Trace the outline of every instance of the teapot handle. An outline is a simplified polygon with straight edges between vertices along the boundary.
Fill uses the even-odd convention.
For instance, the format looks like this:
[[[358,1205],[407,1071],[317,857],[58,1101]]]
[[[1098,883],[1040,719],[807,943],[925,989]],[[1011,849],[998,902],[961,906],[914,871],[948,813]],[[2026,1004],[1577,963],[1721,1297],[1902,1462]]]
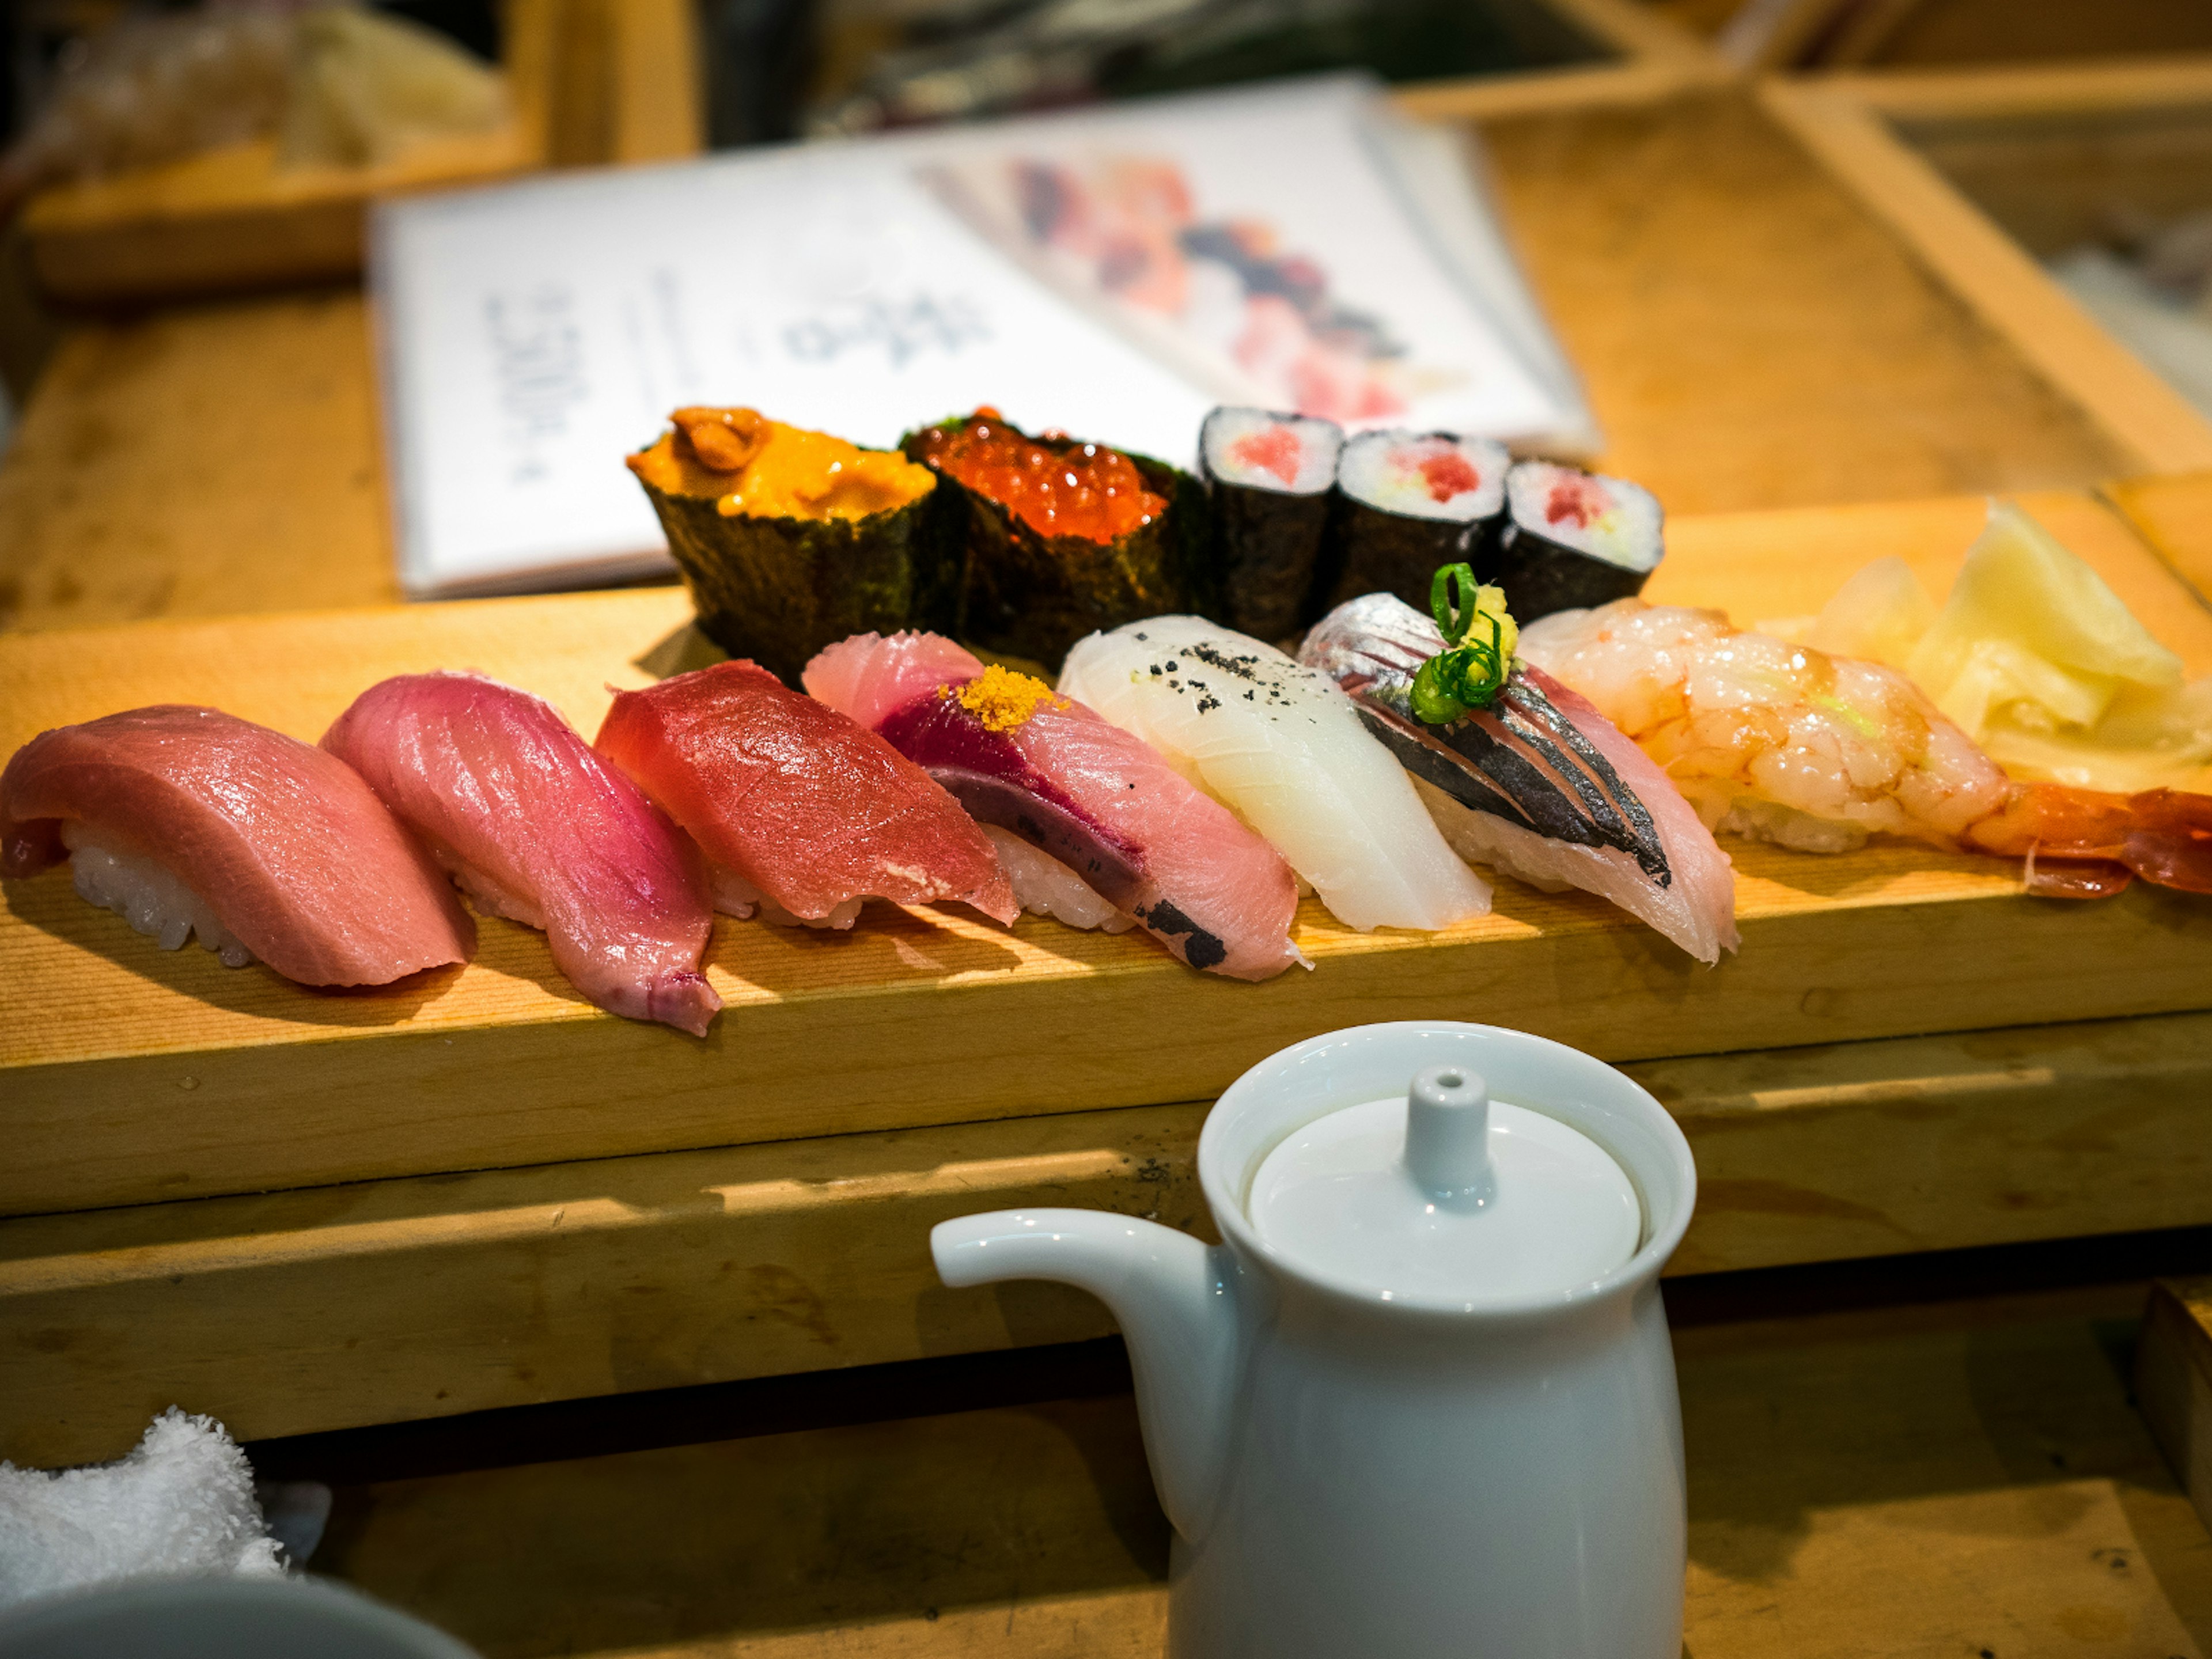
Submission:
[[[932,1251],[942,1281],[956,1288],[1009,1279],[1035,1279],[1067,1284],[1089,1291],[1106,1304],[1122,1329],[1128,1347],[1148,1460],[1163,1507],[1179,1533],[1194,1544],[1203,1535],[1225,1445],[1239,1349],[1233,1261],[1229,1252],[1155,1223],[1102,1211],[1050,1208],[977,1214],[939,1224],[931,1232]]]

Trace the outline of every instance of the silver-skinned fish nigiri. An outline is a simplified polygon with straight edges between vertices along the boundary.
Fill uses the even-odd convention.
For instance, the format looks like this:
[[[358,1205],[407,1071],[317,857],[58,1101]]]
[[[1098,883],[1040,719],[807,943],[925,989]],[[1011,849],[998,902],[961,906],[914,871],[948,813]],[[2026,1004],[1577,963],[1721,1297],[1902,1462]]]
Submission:
[[[1417,717],[1412,706],[1415,675],[1448,644],[1437,623],[1390,593],[1372,593],[1339,605],[1309,632],[1299,657],[1348,692],[1367,726],[1405,766],[1447,839],[1461,854],[1550,891],[1572,885],[1610,899],[1709,964],[1738,945],[1729,860],[1667,775],[1588,702],[1526,662],[1515,662],[1493,702],[1436,725]]]

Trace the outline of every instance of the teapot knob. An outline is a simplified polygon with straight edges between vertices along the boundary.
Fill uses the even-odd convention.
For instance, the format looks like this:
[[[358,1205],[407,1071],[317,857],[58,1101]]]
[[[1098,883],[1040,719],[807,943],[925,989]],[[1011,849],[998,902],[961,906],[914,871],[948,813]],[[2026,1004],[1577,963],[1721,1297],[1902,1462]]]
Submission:
[[[1416,1184],[1432,1197],[1480,1208],[1495,1194],[1495,1180],[1489,1152],[1489,1097],[1485,1079],[1465,1066],[1445,1064],[1427,1067],[1414,1077],[1409,1088],[1404,1163]]]

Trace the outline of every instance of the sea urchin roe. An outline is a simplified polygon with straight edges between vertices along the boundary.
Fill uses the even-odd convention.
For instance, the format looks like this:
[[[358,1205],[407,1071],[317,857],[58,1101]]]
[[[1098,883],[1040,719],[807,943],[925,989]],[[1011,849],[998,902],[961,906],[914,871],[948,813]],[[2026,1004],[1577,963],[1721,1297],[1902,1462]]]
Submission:
[[[1056,709],[1067,706],[1042,680],[993,664],[980,676],[958,686],[940,686],[939,699],[956,698],[989,732],[1000,734],[1016,729],[1030,720],[1040,705]]]
[[[855,520],[908,505],[935,487],[933,474],[896,452],[866,450],[831,435],[769,420],[751,410],[686,408],[671,416],[675,428],[649,449],[627,458],[632,471],[664,494],[714,497],[723,516]]]
[[[981,412],[963,427],[933,428],[923,435],[922,453],[927,462],[986,499],[997,502],[1043,537],[1072,536],[1098,543],[1115,543],[1165,513],[1166,501],[1146,488],[1142,476],[1127,456],[1097,444],[1076,444],[1057,451]]]

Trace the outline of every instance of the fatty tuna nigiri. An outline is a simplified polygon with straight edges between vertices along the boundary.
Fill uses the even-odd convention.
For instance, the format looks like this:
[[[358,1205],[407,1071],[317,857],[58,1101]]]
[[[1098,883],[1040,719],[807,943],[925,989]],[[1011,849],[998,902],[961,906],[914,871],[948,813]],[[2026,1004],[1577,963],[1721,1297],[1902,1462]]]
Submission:
[[[174,951],[192,934],[233,968],[258,958],[287,978],[309,985],[371,986],[468,958],[474,946],[474,926],[428,856],[358,775],[341,761],[298,740],[212,708],[163,704],[42,732],[16,753],[0,776],[0,873],[20,878],[70,857],[77,891]]]
[[[1449,843],[1465,856],[1544,888],[1572,885],[1610,899],[1708,964],[1739,945],[1730,862],[1667,775],[1588,702],[1530,665],[1516,664],[1492,703],[1433,726],[1414,715],[1411,695],[1417,672],[1448,645],[1436,622],[1390,593],[1376,592],[1341,604],[1309,630],[1299,659],[1331,676],[1352,699],[1367,726],[1400,759]]]
[[[1079,641],[1067,655],[1059,688],[1161,750],[1276,847],[1340,921],[1362,932],[1381,927],[1435,930],[1489,911],[1491,890],[1448,847],[1399,764],[1364,728],[1351,701],[1333,681],[1265,644],[1199,617],[1170,615]]]
[[[352,765],[482,908],[547,933],[556,965],[593,1003],[617,1014],[660,1021],[702,1036],[720,1001],[698,969],[713,921],[698,854],[628,779],[599,757],[550,705],[534,696],[477,675],[444,672],[392,678],[366,690],[324,735],[323,748]]]
[[[760,904],[768,921],[849,928],[866,896],[908,905],[958,899],[1009,925],[1020,911],[991,842],[945,790],[878,735],[813,698],[787,688],[769,672],[741,659],[677,676],[642,691],[617,693],[594,746],[696,840],[708,857],[715,907],[744,918]]]
[[[1109,922],[1114,913],[1133,918],[1188,964],[1243,980],[1266,980],[1303,958],[1287,936],[1297,903],[1293,874],[1275,851],[1191,784],[1147,744],[1037,680],[984,664],[951,641],[929,634],[865,635],[831,646],[808,665],[804,680],[810,693],[878,732],[944,787],[1000,842],[1024,907],[1084,927]]]

